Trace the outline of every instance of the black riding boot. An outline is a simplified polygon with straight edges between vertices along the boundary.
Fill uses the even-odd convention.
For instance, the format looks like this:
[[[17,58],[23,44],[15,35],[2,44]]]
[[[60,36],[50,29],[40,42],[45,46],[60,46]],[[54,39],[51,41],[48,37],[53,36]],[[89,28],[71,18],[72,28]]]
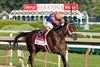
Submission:
[[[44,36],[45,32],[41,31],[40,32],[39,37],[43,38]]]

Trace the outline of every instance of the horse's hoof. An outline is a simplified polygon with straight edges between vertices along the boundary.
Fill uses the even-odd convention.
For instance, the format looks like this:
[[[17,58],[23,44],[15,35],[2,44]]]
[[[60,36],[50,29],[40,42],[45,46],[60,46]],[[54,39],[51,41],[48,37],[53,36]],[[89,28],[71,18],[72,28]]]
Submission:
[[[25,65],[22,65],[22,67],[25,67]]]
[[[70,65],[67,65],[67,67],[70,67]]]
[[[28,63],[26,66],[26,67],[30,67]]]

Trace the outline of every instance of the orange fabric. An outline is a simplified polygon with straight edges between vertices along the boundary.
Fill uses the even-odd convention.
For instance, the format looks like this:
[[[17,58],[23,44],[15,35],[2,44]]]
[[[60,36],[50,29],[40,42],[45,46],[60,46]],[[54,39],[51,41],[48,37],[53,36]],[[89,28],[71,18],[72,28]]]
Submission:
[[[61,19],[62,18],[62,14],[60,12],[56,12],[55,14],[56,18]]]
[[[55,20],[54,19],[54,24],[59,24],[59,21]]]

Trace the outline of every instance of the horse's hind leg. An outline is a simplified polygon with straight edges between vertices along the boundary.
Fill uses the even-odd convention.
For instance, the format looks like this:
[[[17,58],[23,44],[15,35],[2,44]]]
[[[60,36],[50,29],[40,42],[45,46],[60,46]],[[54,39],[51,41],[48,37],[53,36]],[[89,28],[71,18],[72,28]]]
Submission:
[[[64,54],[60,54],[61,57],[63,62],[64,67],[69,67],[68,63],[67,62]]]
[[[33,50],[30,54],[28,61],[27,67],[29,67],[29,62],[31,65],[31,67],[34,67],[34,58],[36,54],[35,50],[34,52]]]
[[[23,51],[18,49],[18,54],[19,60],[21,63],[22,67],[25,67],[24,62],[24,55]]]

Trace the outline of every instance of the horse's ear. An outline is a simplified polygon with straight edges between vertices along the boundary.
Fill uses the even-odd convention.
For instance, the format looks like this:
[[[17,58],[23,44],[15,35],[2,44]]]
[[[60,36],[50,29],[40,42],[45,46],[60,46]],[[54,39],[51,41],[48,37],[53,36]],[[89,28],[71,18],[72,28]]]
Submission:
[[[65,23],[68,23],[68,21],[65,17],[64,19]]]
[[[71,21],[70,19],[70,23],[73,23],[72,19]]]

